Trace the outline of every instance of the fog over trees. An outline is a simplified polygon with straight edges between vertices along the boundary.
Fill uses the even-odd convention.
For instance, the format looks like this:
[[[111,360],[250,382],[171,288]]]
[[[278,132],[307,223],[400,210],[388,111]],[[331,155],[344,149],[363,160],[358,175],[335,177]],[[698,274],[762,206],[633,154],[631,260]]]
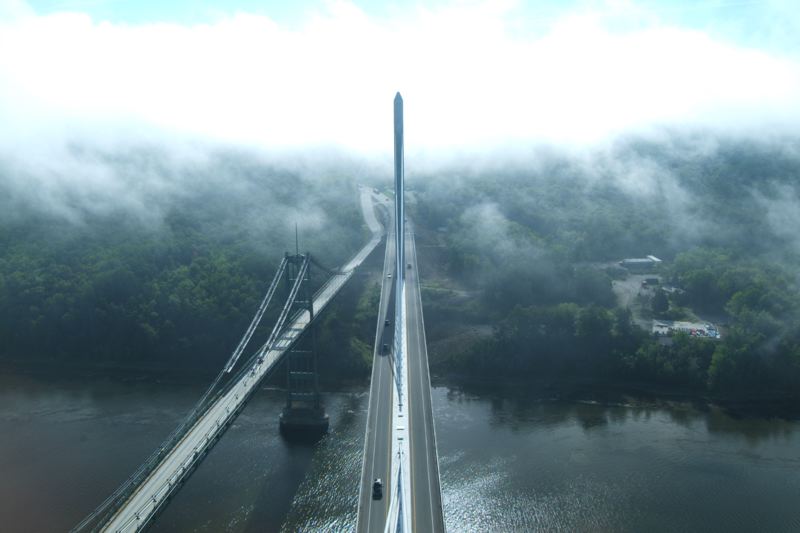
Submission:
[[[566,377],[646,381],[729,394],[792,393],[800,382],[800,329],[797,280],[798,236],[786,228],[798,204],[799,143],[791,137],[770,142],[720,137],[698,150],[694,135],[671,133],[659,139],[625,138],[603,149],[579,153],[546,146],[512,157],[409,169],[410,214],[417,219],[423,280],[443,284],[444,291],[425,290],[427,322],[432,339],[458,336],[451,323],[491,325],[492,333],[432,354],[437,373],[521,378]],[[101,176],[77,191],[66,176],[41,184],[45,199],[27,195],[12,167],[4,169],[0,264],[0,330],[3,358],[174,366],[192,362],[200,368],[215,368],[227,355],[249,319],[284,250],[293,249],[294,223],[299,226],[303,247],[330,265],[341,264],[367,236],[357,206],[357,181],[384,188],[388,182],[369,161],[337,155],[309,164],[266,158],[256,152],[221,149],[177,158],[161,148],[141,148],[116,152],[72,149],[70,169]],[[626,275],[615,263],[622,258],[652,253],[665,260],[661,278],[678,289],[655,313],[679,319],[683,308],[718,317],[727,327],[722,341],[677,336],[666,345],[634,323],[630,310],[618,304],[611,280]],[[321,340],[335,358],[325,364],[337,375],[356,378],[366,373],[371,344],[369,308],[377,296],[372,281],[359,281],[322,325]],[[461,289],[472,295],[466,300],[450,297]]]
[[[284,251],[293,249],[296,223],[302,246],[330,266],[341,264],[366,237],[357,200],[357,184],[384,189],[391,181],[391,98],[398,89],[405,97],[408,208],[416,223],[432,366],[438,374],[521,379],[586,379],[653,383],[712,394],[791,395],[800,389],[800,324],[797,264],[800,257],[800,59],[796,49],[797,9],[779,2],[684,6],[609,2],[542,5],[450,2],[389,13],[349,2],[327,3],[284,20],[279,13],[231,11],[227,6],[213,13],[128,12],[113,15],[101,5],[40,7],[16,0],[0,6],[0,358],[16,361],[57,361],[63,364],[217,368],[236,344]],[[376,298],[375,271],[354,281],[320,324],[329,372],[358,379],[367,375],[372,340],[369,311]],[[632,279],[616,262],[650,254],[663,258],[658,284],[623,301],[618,287]],[[722,338],[654,338],[649,323],[701,317],[722,327]]]
[[[468,165],[450,170],[446,176],[419,176],[419,216],[436,233],[431,237],[443,245],[438,254],[449,275],[463,287],[478,288],[480,296],[466,310],[459,303],[446,310],[476,322],[494,324],[494,334],[434,360],[442,370],[500,376],[591,376],[601,378],[647,380],[727,393],[794,392],[800,380],[800,317],[798,313],[797,240],[782,224],[798,206],[798,141],[790,138],[774,142],[716,137],[713,148],[697,151],[692,135],[670,134],[662,142],[625,138],[606,151],[580,156],[552,151],[532,153],[530,166],[498,164],[475,173]],[[627,274],[614,263],[625,257],[639,257],[652,253],[666,260],[661,272],[664,281],[681,289],[662,302],[676,310],[687,308],[716,317],[728,327],[721,341],[677,335],[670,344],[656,341],[648,332],[632,324],[630,312],[618,306],[611,287],[613,279]]]
[[[89,361],[161,360],[166,367],[193,362],[200,367],[218,366],[245,329],[284,252],[294,248],[296,223],[303,247],[328,265],[341,264],[363,241],[365,234],[354,181],[331,172],[323,177],[287,166],[278,166],[252,153],[224,151],[181,162],[155,146],[133,151],[73,154],[69,171],[79,174],[38,179],[45,198],[37,198],[30,188],[14,188],[21,178],[8,168],[2,169],[0,248],[0,333],[4,358],[73,359],[85,364]],[[85,186],[79,173],[93,172],[104,177]]]

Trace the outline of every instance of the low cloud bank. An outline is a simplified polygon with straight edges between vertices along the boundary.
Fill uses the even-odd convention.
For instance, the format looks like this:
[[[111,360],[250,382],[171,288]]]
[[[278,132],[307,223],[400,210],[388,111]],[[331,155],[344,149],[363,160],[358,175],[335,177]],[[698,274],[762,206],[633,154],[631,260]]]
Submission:
[[[15,149],[42,138],[78,136],[101,139],[134,135],[185,135],[265,147],[333,146],[365,153],[388,154],[392,96],[399,88],[406,98],[408,144],[410,152],[494,147],[533,141],[565,143],[598,142],[618,133],[665,125],[741,130],[791,128],[800,117],[800,64],[795,57],[724,41],[698,30],[671,25],[640,13],[636,21],[618,29],[621,10],[610,7],[560,11],[544,26],[520,18],[521,5],[488,3],[458,4],[431,9],[413,8],[390,18],[366,13],[351,2],[330,2],[289,27],[264,16],[239,13],[206,24],[186,25],[160,23],[133,25],[107,23],[75,11],[38,15],[21,3],[6,9],[0,28],[0,149]]]

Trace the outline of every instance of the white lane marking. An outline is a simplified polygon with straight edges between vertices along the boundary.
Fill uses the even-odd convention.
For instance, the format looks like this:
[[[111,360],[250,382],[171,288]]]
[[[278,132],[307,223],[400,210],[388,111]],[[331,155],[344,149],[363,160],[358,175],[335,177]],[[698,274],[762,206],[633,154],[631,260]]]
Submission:
[[[419,266],[417,263],[417,247],[416,240],[412,232],[411,239],[411,245],[414,252],[414,273],[415,285],[417,296],[417,339],[420,348],[419,367],[419,377],[422,382],[425,374],[422,362],[422,354],[424,349],[427,355],[427,347],[425,344],[425,329],[422,323],[422,291],[419,285]],[[428,415],[433,416],[433,406],[429,403],[426,408],[423,400],[423,406],[422,415],[425,427],[425,446],[428,480],[428,495],[431,511],[430,515],[431,519],[431,531],[435,531],[435,522],[433,518],[434,509],[433,500],[433,492],[431,489],[431,458],[428,433]],[[423,393],[423,398],[427,397],[430,398],[430,377],[426,383],[420,383],[420,390],[424,390],[427,385],[428,389],[427,394]],[[420,326],[422,326],[422,332],[420,332]],[[428,358],[425,357],[426,364]]]
[[[384,261],[384,268],[382,272],[381,295],[379,302],[379,308],[378,321],[375,339],[375,346],[373,351],[373,370],[376,370],[374,365],[378,363],[377,376],[373,374],[372,378],[378,378],[377,386],[378,402],[374,411],[370,408],[368,416],[367,434],[365,438],[369,439],[370,428],[369,423],[373,419],[372,431],[373,435],[377,435],[378,427],[378,417],[380,413],[380,400],[382,395],[383,381],[383,362],[378,352],[382,336],[385,318],[388,308],[388,300],[383,297],[388,293],[383,289],[387,286],[386,279],[387,270],[391,270],[394,263],[393,252],[394,248],[393,239],[393,233],[390,229],[387,239]],[[366,527],[367,531],[371,530],[372,516],[371,492],[369,490],[364,494],[364,480],[362,474],[362,485],[360,489],[363,495],[360,499],[361,508],[363,511],[363,501],[367,500],[367,516]],[[375,458],[377,449],[375,436],[372,440],[373,451],[372,468],[368,471],[373,474],[365,478],[371,490],[371,480],[374,476],[375,466]],[[390,486],[390,475],[388,475],[384,486]],[[363,470],[366,475],[366,455]],[[372,394],[372,383],[369,393]],[[391,425],[389,424],[388,428],[391,433]],[[386,441],[391,443],[391,437]],[[388,503],[388,497],[383,500]],[[388,284],[390,290],[392,285]]]
[[[421,300],[421,290],[419,284],[419,276],[414,234],[410,231],[410,237],[409,241],[411,246],[414,265],[414,288],[416,295],[415,302],[416,320],[413,321],[417,336],[418,355],[417,361],[419,372],[418,379],[422,399],[425,395],[424,388],[425,384],[421,382],[424,375],[423,371],[422,354],[425,347],[422,342],[422,335],[420,334]],[[430,460],[430,452],[428,432],[428,422],[427,409],[424,401],[422,401],[423,432],[425,436],[426,468],[426,473],[428,481],[427,489],[430,509],[431,531],[435,531],[434,516],[433,493],[431,489]]]

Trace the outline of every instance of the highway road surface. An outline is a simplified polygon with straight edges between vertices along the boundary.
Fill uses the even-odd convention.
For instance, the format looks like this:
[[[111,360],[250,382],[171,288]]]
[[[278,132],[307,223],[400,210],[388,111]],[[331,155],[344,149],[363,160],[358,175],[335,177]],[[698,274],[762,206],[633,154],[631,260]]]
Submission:
[[[430,379],[416,251],[413,225],[409,219],[406,223],[405,249],[406,263],[406,309],[409,411],[409,430],[411,461],[412,532],[444,532],[444,526],[435,432],[432,409]]]
[[[408,369],[410,410],[409,417],[411,454],[412,532],[444,532],[435,432],[432,412],[427,352],[414,238],[411,223],[406,221],[406,261],[412,268],[405,266],[407,302]],[[393,346],[391,342],[380,341],[382,334],[390,335],[392,328],[385,328],[385,318],[393,286],[392,279],[387,277],[394,268],[394,233],[388,236],[378,321],[366,432],[364,458],[359,499],[357,532],[383,532],[390,502],[392,482],[390,476],[392,442],[391,435],[393,391],[391,362],[388,357],[378,355],[383,343]],[[384,494],[381,500],[372,500],[371,486],[374,478],[381,478],[384,483]]]
[[[390,219],[387,227],[391,228],[387,237],[374,348],[370,395],[367,420],[361,482],[359,492],[359,500],[357,532],[383,532],[388,511],[391,488],[390,470],[392,402],[393,392],[391,359],[383,350],[383,345],[392,346],[393,326],[393,313],[387,314],[389,310],[394,284],[390,275],[395,275],[395,236],[393,220]],[[383,498],[377,500],[372,499],[372,483],[375,478],[380,478],[384,486]],[[387,203],[387,212],[393,215],[392,203]],[[390,326],[386,327],[385,320],[390,319]]]

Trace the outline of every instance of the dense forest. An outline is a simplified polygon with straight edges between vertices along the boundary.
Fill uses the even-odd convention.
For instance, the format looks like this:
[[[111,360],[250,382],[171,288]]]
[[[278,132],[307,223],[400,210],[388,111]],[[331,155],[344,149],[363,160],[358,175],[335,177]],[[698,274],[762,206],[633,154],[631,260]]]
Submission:
[[[531,164],[501,164],[449,169],[449,175],[419,176],[417,215],[430,230],[431,260],[441,263],[440,280],[477,293],[473,299],[443,297],[441,290],[428,290],[431,314],[447,321],[491,325],[494,332],[434,351],[432,364],[437,371],[476,376],[582,377],[653,383],[726,395],[796,395],[800,387],[800,309],[798,285],[800,180],[800,143],[789,140],[766,142],[669,136],[657,141],[621,140],[604,150],[588,154],[573,154],[542,150],[530,156]],[[655,317],[678,318],[688,309],[717,317],[727,326],[721,341],[679,334],[664,343],[633,323],[629,309],[618,308],[611,281],[627,274],[614,263],[625,257],[640,257],[651,253],[665,259],[659,273],[665,282],[680,289],[664,299]]]
[[[800,389],[800,318],[797,262],[799,258],[800,143],[789,138],[755,142],[700,134],[665,134],[656,139],[622,139],[592,151],[540,148],[527,152],[471,159],[430,170],[408,164],[409,212],[417,219],[427,330],[435,345],[430,360],[435,373],[500,378],[579,378],[655,384],[717,394],[746,396],[791,395]],[[177,163],[165,150],[152,148],[117,152],[72,151],[74,179],[47,179],[12,168],[0,169],[0,359],[58,361],[70,364],[179,366],[190,362],[200,369],[216,369],[232,350],[256,308],[284,251],[294,247],[294,224],[298,223],[301,245],[329,265],[341,264],[367,237],[358,206],[353,162],[338,157],[323,164],[284,164],[247,152],[218,151]],[[322,368],[341,377],[364,378],[369,368],[381,257],[376,257],[321,317],[317,339],[327,356]],[[714,317],[726,327],[721,340],[676,335],[667,342],[653,337],[618,300],[611,283],[627,275],[616,261],[647,254],[662,257],[661,278],[679,290],[648,303],[653,318],[679,318],[692,311]],[[382,188],[387,180],[361,176],[357,178]],[[462,332],[473,326],[484,333],[463,338]]]
[[[12,185],[26,177],[6,175],[0,182],[6,189],[0,196],[0,358],[20,360],[43,359],[85,364],[154,364],[167,368],[192,363],[196,369],[218,368],[236,346],[269,283],[284,252],[295,248],[295,224],[299,225],[300,247],[312,251],[324,264],[339,265],[366,240],[354,180],[331,173],[321,178],[303,169],[280,167],[249,153],[220,152],[208,156],[200,163],[174,163],[165,152],[153,148],[132,153],[78,153],[78,160],[90,159],[91,166],[77,165],[80,172],[97,172],[97,167],[114,176],[111,183],[89,184],[83,192],[62,186],[54,192],[52,183],[36,183],[42,190],[28,198]],[[80,187],[81,175],[67,182]]]

